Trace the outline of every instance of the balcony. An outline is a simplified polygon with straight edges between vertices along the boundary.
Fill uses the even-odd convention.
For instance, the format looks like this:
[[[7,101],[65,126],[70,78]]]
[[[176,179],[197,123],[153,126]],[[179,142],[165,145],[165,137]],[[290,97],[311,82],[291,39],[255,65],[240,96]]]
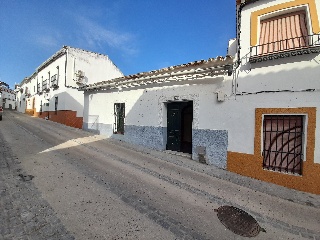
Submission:
[[[48,79],[44,80],[42,83],[42,87],[43,91],[47,91],[46,92],[50,91],[49,84],[48,83]]]
[[[51,79],[51,85],[54,89],[58,88],[58,81],[57,74],[56,74],[52,76]]]
[[[297,56],[305,54],[318,53],[320,52],[320,34],[311,35],[293,38],[278,41],[260,45],[255,46],[250,48],[250,57],[249,59],[250,63],[254,63],[282,58]]]
[[[40,96],[42,94],[42,90],[40,84],[40,82],[37,86],[37,92]]]

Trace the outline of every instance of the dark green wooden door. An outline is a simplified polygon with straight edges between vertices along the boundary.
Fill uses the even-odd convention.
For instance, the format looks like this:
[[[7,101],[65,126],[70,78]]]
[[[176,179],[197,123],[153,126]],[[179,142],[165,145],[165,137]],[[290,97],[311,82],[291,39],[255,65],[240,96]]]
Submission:
[[[192,153],[192,131],[193,109],[193,104],[191,100],[187,102],[172,102],[167,104],[167,150],[177,151],[182,152],[188,153]]]
[[[176,103],[172,102],[174,103],[168,103],[167,106],[167,150],[178,151],[180,151],[181,141],[181,110],[180,103]]]

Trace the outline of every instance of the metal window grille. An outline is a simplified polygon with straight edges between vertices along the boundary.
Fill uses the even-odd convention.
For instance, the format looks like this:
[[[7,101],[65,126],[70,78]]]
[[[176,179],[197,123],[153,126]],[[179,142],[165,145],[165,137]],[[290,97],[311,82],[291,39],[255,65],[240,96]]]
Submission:
[[[286,57],[281,55],[281,53],[284,54],[288,53],[293,56],[298,55],[312,53],[317,53],[319,49],[320,43],[320,34],[314,34],[312,35],[308,35],[300,37],[290,38],[267,43],[254,46],[250,48],[250,57],[266,56],[272,54],[279,54],[279,56],[275,55],[279,58]]]
[[[56,84],[57,76],[57,74],[53,75],[51,78],[51,82],[52,84]]]
[[[53,88],[57,88],[58,86],[58,74],[56,74],[52,76],[51,79],[51,85]]]
[[[125,109],[125,103],[115,103],[114,106],[114,114],[115,118],[114,129],[114,133],[120,134],[124,134],[124,127]]]
[[[44,80],[42,83],[42,87],[44,90],[48,89],[48,79]]]
[[[303,129],[303,116],[299,115],[265,115],[263,122],[263,168],[266,169],[281,172],[297,174],[302,175],[303,143],[303,138],[304,134]]]
[[[37,85],[37,91],[38,93],[41,92],[41,86],[39,82]]]

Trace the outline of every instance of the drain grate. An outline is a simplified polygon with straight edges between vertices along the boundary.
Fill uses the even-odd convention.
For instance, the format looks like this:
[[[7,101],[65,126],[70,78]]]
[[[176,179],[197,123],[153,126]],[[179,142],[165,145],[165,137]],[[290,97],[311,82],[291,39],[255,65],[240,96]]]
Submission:
[[[244,211],[238,208],[231,206],[222,206],[215,210],[216,213],[217,211],[217,215],[222,224],[228,229],[238,235],[246,237],[254,237],[258,235],[260,231],[266,232],[265,231],[265,229],[261,228],[259,224],[257,222],[251,215]]]
[[[26,182],[26,181],[30,181],[35,177],[31,175],[27,175],[19,174],[19,175],[22,180]]]

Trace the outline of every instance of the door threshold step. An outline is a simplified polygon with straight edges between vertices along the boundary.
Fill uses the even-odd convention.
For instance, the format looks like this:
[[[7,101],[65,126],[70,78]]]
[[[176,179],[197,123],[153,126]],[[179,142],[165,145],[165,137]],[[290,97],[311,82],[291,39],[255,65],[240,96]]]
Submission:
[[[166,153],[173,155],[185,157],[190,158],[192,158],[192,154],[180,152],[169,150],[165,150]]]

